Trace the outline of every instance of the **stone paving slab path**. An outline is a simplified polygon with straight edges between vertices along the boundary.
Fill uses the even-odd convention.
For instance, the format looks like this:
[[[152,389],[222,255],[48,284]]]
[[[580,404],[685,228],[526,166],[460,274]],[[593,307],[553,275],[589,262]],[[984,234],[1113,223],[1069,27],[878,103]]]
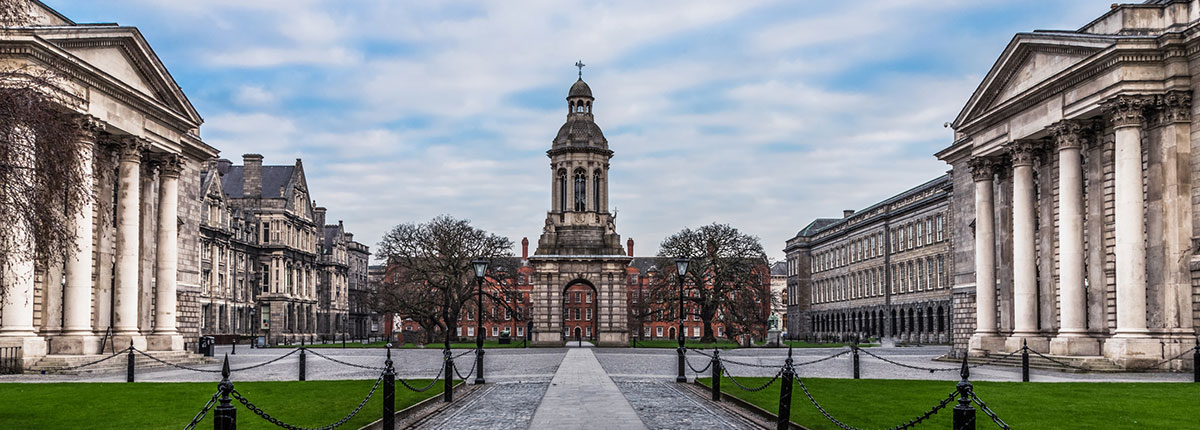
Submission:
[[[469,400],[438,416],[431,419],[421,428],[456,430],[528,429],[533,415],[549,384],[549,381],[537,382],[512,382],[488,383],[480,392],[473,394]]]
[[[569,350],[561,363],[533,417],[530,428],[537,429],[642,429],[647,428],[624,395],[603,369],[590,348],[578,348]]]

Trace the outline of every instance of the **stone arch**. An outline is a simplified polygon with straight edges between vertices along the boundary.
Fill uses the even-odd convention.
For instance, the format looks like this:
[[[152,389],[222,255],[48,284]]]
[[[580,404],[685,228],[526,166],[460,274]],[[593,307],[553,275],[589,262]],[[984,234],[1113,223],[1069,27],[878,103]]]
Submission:
[[[562,290],[562,299],[561,303],[563,335],[571,339],[575,338],[575,329],[580,329],[584,337],[594,341],[598,333],[599,323],[599,289],[591,282],[580,277],[566,283]],[[590,328],[590,334],[587,333],[587,328]]]

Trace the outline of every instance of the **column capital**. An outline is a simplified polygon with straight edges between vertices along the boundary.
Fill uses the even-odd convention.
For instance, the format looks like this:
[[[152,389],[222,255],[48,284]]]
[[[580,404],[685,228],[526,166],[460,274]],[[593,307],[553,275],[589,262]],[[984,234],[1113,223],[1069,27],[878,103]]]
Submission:
[[[119,155],[120,161],[134,161],[140,163],[142,154],[150,147],[147,140],[133,136],[126,136],[119,139],[116,145]]]
[[[105,131],[105,123],[98,118],[94,116],[86,114],[75,114],[71,119],[77,135],[80,139],[80,144],[94,144],[101,133]]]
[[[996,173],[997,163],[993,160],[982,157],[974,157],[967,162],[971,172],[974,182],[991,181]]]
[[[1144,95],[1118,95],[1101,103],[1101,106],[1108,115],[1108,120],[1116,127],[1142,126],[1145,118],[1145,109],[1152,105],[1152,98]]]
[[[1191,110],[1192,94],[1188,91],[1168,91],[1167,93],[1155,96],[1154,101],[1154,107],[1157,112],[1157,122],[1162,125],[1183,122],[1190,122],[1191,118]]]
[[[1069,120],[1063,120],[1052,124],[1049,128],[1054,138],[1055,144],[1058,150],[1073,149],[1080,149],[1092,141],[1094,134],[1094,129],[1091,121]]]
[[[1025,140],[1017,140],[1006,145],[1013,167],[1024,166],[1032,166],[1035,158],[1041,150],[1043,145],[1041,141]]]
[[[156,156],[159,167],[161,176],[166,177],[178,178],[182,172],[183,162],[179,154],[167,153]]]

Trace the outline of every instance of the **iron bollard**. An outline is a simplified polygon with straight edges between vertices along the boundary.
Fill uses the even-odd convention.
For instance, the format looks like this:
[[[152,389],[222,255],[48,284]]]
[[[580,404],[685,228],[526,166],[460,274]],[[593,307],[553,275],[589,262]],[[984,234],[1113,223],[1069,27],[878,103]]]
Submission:
[[[300,349],[298,369],[298,381],[306,381],[306,348],[302,346]]]
[[[958,404],[953,410],[952,430],[975,430],[975,416],[976,412],[971,403],[970,394],[972,391],[972,385],[969,381],[969,368],[966,354],[964,354],[962,366],[960,373],[961,379],[957,386],[957,390],[959,395]]]
[[[1022,382],[1030,382],[1029,367],[1029,359],[1028,348],[1026,343],[1023,339],[1022,354]]]
[[[346,336],[347,335],[343,334],[342,339],[342,348],[345,349],[346,345]]]
[[[135,364],[134,347],[132,341],[128,351],[127,364],[127,383],[135,382]]]
[[[720,384],[722,375],[719,358],[719,349],[714,349],[714,354],[710,365],[712,368],[712,401],[721,401],[721,391]]]
[[[860,363],[859,348],[856,343],[851,345],[852,351],[852,359],[853,375],[853,379],[860,379]]]
[[[780,394],[778,412],[776,426],[776,430],[788,430],[790,425],[790,412],[792,400],[792,387],[795,375],[792,366],[792,349],[789,345],[788,357],[785,361],[780,390]]]
[[[234,355],[236,355],[236,350],[237,340],[235,339],[232,343],[232,350],[231,354]]]
[[[383,406],[382,428],[388,430],[394,429],[395,413],[394,414],[395,398],[395,373],[393,367],[393,362],[391,356],[391,343],[386,344],[387,352],[385,364],[384,379]]]
[[[451,357],[451,353],[448,349],[444,351],[444,389],[443,398],[446,403],[449,403],[453,401],[453,381],[454,363]]]
[[[234,387],[229,378],[231,372],[227,355],[225,358],[221,372],[222,378],[218,385],[221,396],[218,407],[217,405],[214,410],[214,430],[236,430],[236,410],[231,401],[230,395]]]
[[[478,385],[481,385],[486,383],[484,376],[484,356],[485,352],[483,348],[479,347],[476,351],[476,370],[477,368],[476,377],[474,383]]]
[[[681,346],[677,348],[677,364],[678,372],[676,380],[677,383],[686,383],[687,381],[685,373],[685,348]]]

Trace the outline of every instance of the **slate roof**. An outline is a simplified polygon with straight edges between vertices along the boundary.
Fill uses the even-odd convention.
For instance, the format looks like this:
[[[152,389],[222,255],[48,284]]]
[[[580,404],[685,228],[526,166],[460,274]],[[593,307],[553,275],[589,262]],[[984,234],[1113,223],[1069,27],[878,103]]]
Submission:
[[[878,207],[896,202],[915,194],[917,194],[931,188],[945,185],[951,181],[950,174],[944,174],[931,180],[877,203],[855,212],[855,214],[864,214],[869,212]],[[845,221],[853,216],[846,218],[822,218],[815,220],[799,232],[796,236],[812,236],[830,227]]]
[[[573,97],[587,97],[592,98],[592,93],[589,86],[580,78],[570,87],[568,98]]]
[[[660,258],[657,257],[634,257],[630,263],[630,267],[636,268],[640,274],[646,274],[649,272],[650,268],[655,266]],[[662,268],[661,267],[657,269],[661,272]]]
[[[559,130],[554,140],[554,146],[561,146],[570,144],[571,142],[584,140],[595,142],[601,146],[605,146],[607,142],[600,127],[593,121],[587,117],[573,115]]]
[[[288,184],[294,173],[295,166],[291,165],[283,166],[262,166],[262,198],[280,198],[285,197],[280,193]],[[228,171],[222,178],[222,191],[231,198],[243,198],[244,166],[231,166]]]
[[[787,276],[787,266],[785,261],[779,261],[771,266],[770,275],[775,276]]]

